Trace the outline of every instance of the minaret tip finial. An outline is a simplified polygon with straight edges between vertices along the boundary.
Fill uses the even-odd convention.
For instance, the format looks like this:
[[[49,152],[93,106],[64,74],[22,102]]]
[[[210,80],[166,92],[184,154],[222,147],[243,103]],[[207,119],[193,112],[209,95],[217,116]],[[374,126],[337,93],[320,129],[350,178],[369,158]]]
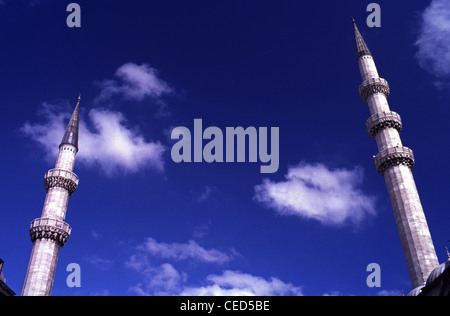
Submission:
[[[356,50],[357,58],[359,59],[361,56],[366,55],[372,55],[365,42],[359,30],[353,17],[352,16],[353,25],[355,36],[356,46]]]
[[[60,149],[63,144],[67,144],[75,146],[78,153],[78,144],[79,122],[79,106],[81,98],[81,92],[78,97],[78,100],[67,127],[63,138],[61,142],[60,147]]]

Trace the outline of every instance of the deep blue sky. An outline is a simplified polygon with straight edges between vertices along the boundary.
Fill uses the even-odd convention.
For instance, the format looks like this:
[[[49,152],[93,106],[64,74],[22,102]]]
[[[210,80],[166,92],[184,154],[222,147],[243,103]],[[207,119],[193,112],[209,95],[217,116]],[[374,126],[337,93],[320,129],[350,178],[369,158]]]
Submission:
[[[8,285],[20,295],[32,247],[27,230],[32,219],[40,217],[45,196],[42,175],[54,166],[57,147],[42,142],[55,139],[45,128],[57,131],[56,142],[64,135],[56,127],[64,125],[81,91],[81,118],[88,133],[80,133],[80,153],[74,170],[80,178],[79,188],[70,199],[66,221],[73,227],[72,235],[60,254],[52,295],[100,295],[181,294],[198,289],[251,290],[252,284],[266,284],[274,295],[305,294],[372,295],[409,293],[411,286],[384,180],[375,170],[371,156],[377,153],[376,145],[364,128],[370,111],[357,95],[361,79],[356,62],[352,15],[355,19],[375,59],[380,75],[390,82],[389,106],[403,117],[402,143],[414,150],[416,161],[413,171],[440,262],[446,260],[450,196],[448,192],[449,78],[421,65],[416,42],[421,33],[421,16],[430,1],[380,1],[382,26],[370,29],[365,22],[367,1],[98,1],[76,1],[81,7],[81,28],[68,28],[66,22],[68,1],[3,1],[0,5],[1,51],[0,56],[1,134],[3,154],[0,159],[1,175],[0,257],[5,261],[4,272]],[[170,131],[177,126],[185,126],[192,130],[195,117],[203,119],[203,127],[280,127],[280,166],[277,174],[259,174],[260,163],[173,163],[170,154]],[[366,202],[341,206],[327,205],[328,214],[322,214],[322,204],[330,191],[317,189],[322,195],[304,197],[313,204],[306,210],[280,209],[257,194],[258,189],[293,184],[285,179],[289,171],[305,173],[308,166],[342,180],[342,190]],[[82,288],[66,287],[66,266],[73,261],[82,268]],[[366,287],[366,266],[373,262],[381,265],[382,288]],[[158,81],[136,88],[134,80],[119,73],[145,74]],[[152,156],[148,144],[166,148],[162,155]],[[133,139],[135,147],[121,147],[120,136]],[[230,281],[233,275],[248,281],[245,287]],[[331,217],[346,213],[346,218],[333,226]],[[129,151],[136,150],[137,160],[127,160]],[[283,284],[275,292],[273,279]],[[307,218],[306,211],[320,213]],[[165,87],[158,95],[155,86]],[[318,182],[327,177],[313,176]]]

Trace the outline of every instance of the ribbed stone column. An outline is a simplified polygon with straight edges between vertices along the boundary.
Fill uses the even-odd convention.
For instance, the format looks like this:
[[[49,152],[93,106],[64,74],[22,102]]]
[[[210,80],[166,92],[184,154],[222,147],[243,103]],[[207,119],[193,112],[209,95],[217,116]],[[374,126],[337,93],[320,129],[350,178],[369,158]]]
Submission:
[[[78,146],[78,136],[79,98],[59,148],[58,158],[54,169],[49,170],[44,176],[44,185],[47,192],[41,217],[32,221],[30,226],[29,233],[33,243],[33,247],[22,292],[22,296],[48,296],[51,294],[60,248],[63,247],[69,238],[71,231],[71,227],[65,221],[69,198],[74,193],[78,186],[79,180],[76,174],[72,173]]]
[[[359,88],[359,93],[362,100],[368,104],[371,116],[366,123],[367,130],[370,136],[376,140],[379,152],[374,158],[375,167],[380,174],[384,176],[390,198],[393,211],[413,288],[422,286],[433,269],[439,264],[411,169],[415,162],[413,151],[403,146],[399,134],[402,129],[402,120],[398,114],[390,110],[387,99],[391,89],[384,78],[380,78],[373,58],[354,21],[354,25],[357,55],[357,61],[363,81]]]

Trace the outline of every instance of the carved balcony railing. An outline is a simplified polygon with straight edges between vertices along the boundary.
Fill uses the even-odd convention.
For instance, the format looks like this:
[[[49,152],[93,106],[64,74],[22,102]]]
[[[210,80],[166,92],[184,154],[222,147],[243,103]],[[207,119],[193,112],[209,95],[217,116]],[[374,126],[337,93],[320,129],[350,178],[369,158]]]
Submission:
[[[60,246],[64,246],[68,239],[71,233],[71,229],[70,225],[65,222],[56,219],[46,218],[39,218],[32,221],[30,225],[30,236],[33,243],[38,239],[48,239],[57,242]]]

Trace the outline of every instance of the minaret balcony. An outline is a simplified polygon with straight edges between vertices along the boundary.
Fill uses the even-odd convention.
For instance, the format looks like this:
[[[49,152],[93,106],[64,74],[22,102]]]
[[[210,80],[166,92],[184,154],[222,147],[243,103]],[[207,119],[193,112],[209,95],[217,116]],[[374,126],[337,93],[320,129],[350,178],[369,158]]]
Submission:
[[[383,78],[370,78],[366,80],[359,86],[359,93],[362,100],[366,103],[370,95],[377,93],[383,93],[386,97],[389,95],[390,91],[389,85],[387,81]]]
[[[59,169],[51,169],[45,174],[44,179],[44,184],[48,193],[49,188],[58,187],[66,189],[69,193],[70,196],[74,193],[78,186],[79,180],[78,176],[74,173],[67,170]]]
[[[374,162],[377,170],[382,176],[384,173],[388,168],[402,164],[412,168],[415,162],[413,151],[407,147],[391,147],[393,148],[388,148],[382,151],[374,157]]]
[[[66,243],[71,233],[71,229],[70,225],[65,222],[56,219],[46,218],[39,218],[32,221],[30,227],[30,236],[33,243],[38,239],[47,239],[52,240],[62,246]]]
[[[395,128],[400,134],[402,127],[402,123],[400,115],[398,113],[391,111],[381,112],[376,113],[369,118],[366,122],[366,127],[369,134],[374,139],[377,134],[382,130],[386,128]]]

